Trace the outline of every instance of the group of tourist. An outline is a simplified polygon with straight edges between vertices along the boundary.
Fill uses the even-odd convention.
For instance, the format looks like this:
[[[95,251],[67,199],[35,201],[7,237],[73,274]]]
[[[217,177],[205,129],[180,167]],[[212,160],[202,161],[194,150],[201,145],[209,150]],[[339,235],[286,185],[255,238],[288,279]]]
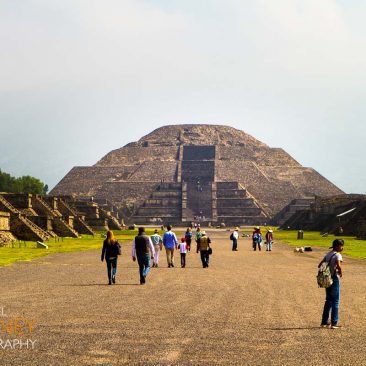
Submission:
[[[168,268],[174,267],[174,256],[175,250],[179,250],[180,256],[181,268],[185,268],[187,252],[191,251],[192,240],[193,236],[192,229],[188,228],[184,236],[179,242],[170,225],[168,225],[167,229],[162,238],[156,228],[153,235],[149,236],[145,233],[145,229],[141,226],[138,230],[138,235],[133,239],[132,246],[132,260],[138,262],[140,278],[140,284],[145,284],[147,276],[150,270],[150,258],[153,262],[151,267],[158,268],[160,250],[165,247]],[[115,238],[112,231],[107,231],[107,237],[104,241],[102,250],[101,261],[106,260],[109,285],[116,282],[117,261],[118,256],[121,252],[121,246]],[[197,227],[195,238],[197,245],[196,252],[200,254],[203,268],[209,267],[209,257],[212,252],[211,244],[211,240],[201,228]]]
[[[256,226],[252,234],[252,241],[253,249],[255,252],[257,249],[261,252],[263,240],[261,230],[259,226]],[[230,236],[230,240],[232,241],[232,251],[238,251],[239,227],[236,227]],[[272,251],[273,237],[273,230],[269,227],[265,236],[266,244],[266,251]]]
[[[189,227],[179,243],[170,225],[168,225],[167,229],[162,238],[159,234],[157,228],[152,236],[146,235],[144,227],[138,228],[138,235],[133,239],[132,248],[132,259],[138,262],[141,285],[145,284],[147,276],[150,270],[150,258],[154,261],[152,267],[158,268],[159,255],[164,245],[166,253],[168,268],[174,267],[174,250],[180,249],[181,267],[185,269],[186,263],[186,255],[191,249],[193,234]],[[318,267],[325,265],[329,267],[331,279],[331,283],[326,289],[326,298],[323,311],[321,325],[323,327],[329,327],[333,329],[339,328],[338,320],[339,316],[340,288],[340,279],[342,276],[342,268],[341,266],[344,241],[336,238],[333,242],[330,252],[323,258]],[[118,257],[121,253],[121,247],[111,231],[107,231],[107,236],[103,244],[101,260],[106,260],[109,285],[116,282],[117,263]],[[211,244],[211,240],[202,229],[198,226],[195,235],[195,240],[197,244],[196,252],[200,254],[203,269],[209,267],[209,259],[212,252]],[[261,251],[262,241],[263,241],[260,227],[256,226],[252,234],[253,250],[257,250]],[[238,251],[239,228],[237,227],[229,237],[233,242],[232,251]],[[272,251],[273,233],[272,229],[268,228],[265,236],[266,242],[266,251]]]

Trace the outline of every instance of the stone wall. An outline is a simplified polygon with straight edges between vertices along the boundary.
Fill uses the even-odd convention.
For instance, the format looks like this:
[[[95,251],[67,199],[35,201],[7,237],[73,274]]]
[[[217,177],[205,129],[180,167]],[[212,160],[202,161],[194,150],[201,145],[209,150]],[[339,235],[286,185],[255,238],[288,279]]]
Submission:
[[[129,178],[129,181],[142,182],[161,182],[162,180],[170,182],[176,181],[176,177],[178,162],[176,161],[162,161],[158,163],[151,161],[146,161],[139,166]]]
[[[6,212],[0,212],[0,231],[10,231],[10,214]]]
[[[178,154],[178,147],[176,146],[129,146],[116,150],[112,151],[94,165],[100,167],[104,166],[106,167],[130,165],[132,161],[135,165],[148,161],[173,161],[177,160]]]

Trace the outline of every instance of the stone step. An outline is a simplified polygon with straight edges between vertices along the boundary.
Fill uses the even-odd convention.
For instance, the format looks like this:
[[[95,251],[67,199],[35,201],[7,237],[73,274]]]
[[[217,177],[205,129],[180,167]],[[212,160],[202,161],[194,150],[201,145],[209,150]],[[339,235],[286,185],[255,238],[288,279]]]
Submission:
[[[230,199],[217,199],[217,208],[234,207],[244,207],[242,208],[251,207],[256,207],[254,204],[254,199],[252,198],[232,198]]]
[[[216,182],[217,191],[218,190],[237,190],[239,189],[239,185],[238,182]]]
[[[181,208],[177,207],[163,207],[159,208],[153,207],[140,207],[137,211],[137,216],[141,216],[148,215],[154,216],[162,213],[163,211],[163,214],[176,215],[180,213],[181,212]]]
[[[246,190],[239,190],[235,189],[229,190],[230,189],[227,189],[223,190],[217,190],[217,194],[216,192],[218,198],[226,198],[239,197],[243,197],[243,198],[247,196],[247,194]]]
[[[217,212],[218,216],[228,215],[233,216],[255,216],[260,215],[262,211],[260,208],[256,207],[249,207],[245,208],[235,207],[227,207],[223,208],[217,208]]]
[[[144,202],[143,207],[167,207],[176,206],[181,204],[181,199],[173,198],[175,199],[169,199],[165,198],[167,199],[148,199]]]

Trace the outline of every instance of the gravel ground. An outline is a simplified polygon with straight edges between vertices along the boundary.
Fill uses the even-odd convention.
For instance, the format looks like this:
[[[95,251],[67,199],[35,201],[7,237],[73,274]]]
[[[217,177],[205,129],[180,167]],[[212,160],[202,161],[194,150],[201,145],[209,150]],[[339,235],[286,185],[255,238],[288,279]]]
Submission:
[[[340,321],[344,327],[336,330],[319,328],[325,290],[317,288],[315,276],[318,263],[326,251],[318,249],[305,253],[295,253],[288,246],[275,242],[272,252],[252,252],[249,238],[240,238],[238,252],[232,252],[228,231],[210,231],[213,252],[209,269],[202,269],[198,255],[194,252],[188,253],[186,269],[178,267],[179,258],[176,252],[176,268],[167,268],[164,252],[158,269],[152,268],[145,286],[139,286],[138,266],[130,258],[131,243],[125,244],[118,265],[117,285],[107,286],[105,263],[100,263],[100,251],[51,255],[32,262],[24,262],[0,268],[0,319],[5,325],[18,316],[37,321],[32,335],[8,336],[3,326],[0,326],[0,339],[29,338],[36,341],[34,349],[0,349],[0,365],[251,365],[366,365],[366,261],[345,258],[341,292]]]

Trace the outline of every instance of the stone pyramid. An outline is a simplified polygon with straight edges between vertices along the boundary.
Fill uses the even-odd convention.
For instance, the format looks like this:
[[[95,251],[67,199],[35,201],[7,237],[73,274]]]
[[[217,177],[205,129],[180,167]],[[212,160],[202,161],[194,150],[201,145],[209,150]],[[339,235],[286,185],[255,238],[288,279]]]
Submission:
[[[316,196],[328,196],[343,193],[341,190],[313,169],[302,166],[281,148],[272,148],[241,131],[227,126],[217,125],[187,125],[164,126],[143,137],[139,141],[130,143],[119,149],[111,151],[93,166],[87,167],[74,167],[51,191],[51,195],[68,195],[108,199],[118,207],[126,222],[132,222],[140,224],[161,223],[184,224],[195,219],[206,222],[241,225],[266,223],[281,209],[294,199]]]

